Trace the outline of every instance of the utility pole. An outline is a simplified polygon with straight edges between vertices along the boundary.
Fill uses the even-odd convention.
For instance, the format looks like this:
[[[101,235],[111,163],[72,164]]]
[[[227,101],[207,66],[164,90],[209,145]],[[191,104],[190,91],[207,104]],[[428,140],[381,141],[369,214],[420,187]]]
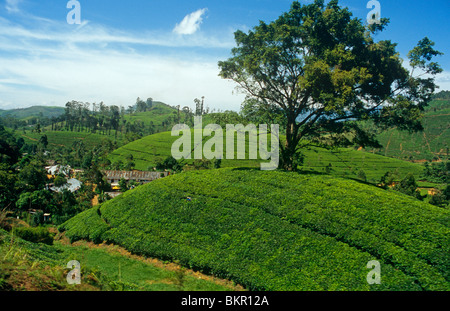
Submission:
[[[204,107],[204,98],[206,97],[202,96],[201,109],[201,115],[205,114],[204,113],[204,109],[203,111]]]

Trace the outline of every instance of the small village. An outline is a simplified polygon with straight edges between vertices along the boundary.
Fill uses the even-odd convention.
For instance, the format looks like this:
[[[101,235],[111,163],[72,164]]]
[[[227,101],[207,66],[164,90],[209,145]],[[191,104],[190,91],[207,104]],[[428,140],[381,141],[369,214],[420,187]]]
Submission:
[[[111,187],[111,191],[103,193],[107,198],[111,199],[121,195],[124,191],[121,186],[121,181],[124,181],[132,189],[139,185],[146,184],[158,179],[166,177],[171,173],[166,170],[161,172],[154,170],[156,171],[141,171],[135,170],[131,171],[121,170],[105,170],[101,171],[107,182]],[[72,193],[76,193],[82,187],[83,183],[80,179],[80,176],[84,173],[84,169],[74,169],[68,165],[53,164],[55,165],[45,166],[48,180],[53,181],[59,176],[65,179],[65,183],[61,185],[55,185],[55,181],[47,184],[47,190],[60,193],[66,190]],[[92,199],[92,206],[95,206],[99,204],[99,193]],[[44,222],[51,220],[51,213],[44,213]],[[34,214],[41,211],[35,209],[31,209],[27,212]]]

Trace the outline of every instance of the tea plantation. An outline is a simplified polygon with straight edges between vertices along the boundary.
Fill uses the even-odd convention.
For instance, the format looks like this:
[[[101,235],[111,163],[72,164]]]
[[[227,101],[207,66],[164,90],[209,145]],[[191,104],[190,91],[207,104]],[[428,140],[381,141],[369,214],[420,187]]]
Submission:
[[[390,171],[398,173],[400,178],[405,177],[408,173],[412,173],[418,180],[423,172],[423,166],[419,164],[383,156],[362,151],[357,151],[351,148],[338,148],[331,150],[315,146],[309,146],[301,149],[304,156],[304,165],[302,169],[311,172],[325,173],[328,166],[330,169],[329,174],[349,178],[357,178],[358,172],[362,169],[367,176],[367,181],[377,183],[385,173]],[[115,150],[108,155],[108,159],[113,163],[120,161],[126,163],[131,154],[135,165],[135,169],[142,170],[147,170],[153,168],[157,162],[161,162],[166,158],[171,156],[171,146],[179,137],[171,136],[171,132],[164,132],[147,136],[141,139],[134,141]],[[237,159],[236,150],[235,146],[235,159],[223,159],[221,167],[225,168],[234,167],[247,167],[259,168],[261,162],[267,162],[260,159],[253,160],[249,159],[249,149],[250,143],[247,137],[245,142],[245,159]],[[191,134],[191,141],[192,151],[195,147],[194,138]],[[227,148],[224,134],[224,142],[223,146],[225,155]],[[203,144],[211,138],[207,136],[203,138]],[[191,164],[194,160],[184,160],[185,163]],[[234,145],[238,146],[238,140],[236,136]]]
[[[134,189],[100,206],[81,213],[59,227],[72,241],[84,239],[99,242],[105,241],[123,246],[133,253],[172,261],[177,260],[183,265],[205,273],[232,280],[251,290],[291,290],[336,291],[396,290],[407,291],[430,290],[450,290],[450,211],[429,205],[410,197],[346,179],[322,175],[225,168],[216,170],[193,171],[171,176]],[[381,268],[381,283],[369,285],[366,279],[371,269],[366,266],[372,260],[380,261]]]

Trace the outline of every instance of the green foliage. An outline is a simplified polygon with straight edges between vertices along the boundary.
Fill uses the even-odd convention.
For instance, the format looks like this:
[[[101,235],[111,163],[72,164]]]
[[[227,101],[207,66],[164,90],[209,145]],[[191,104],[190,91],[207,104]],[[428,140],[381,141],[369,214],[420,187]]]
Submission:
[[[442,183],[450,183],[450,161],[446,161],[444,162],[433,162],[430,164],[427,162],[425,162],[425,169],[423,173],[423,176],[428,180],[433,182]]]
[[[169,156],[162,162],[157,163],[156,165],[156,169],[159,170],[171,170],[177,172],[179,172],[183,170],[183,166],[181,161],[177,161],[176,159],[171,156]]]
[[[15,138],[12,134],[5,130],[4,126],[0,124],[0,164],[4,163],[11,165],[17,162],[20,156],[20,149],[17,143]]]
[[[36,227],[42,225],[44,221],[44,214],[41,210],[37,210],[39,211],[33,212],[30,216],[30,221],[29,221],[31,226]]]
[[[344,177],[357,178],[357,173],[361,168],[365,171],[368,182],[376,183],[388,171],[398,171],[399,178],[406,176],[407,172],[412,172],[417,179],[422,174],[423,168],[420,164],[416,164],[401,160],[386,157],[362,151],[358,151],[348,148],[338,148],[328,149],[321,147],[311,145],[299,149],[300,153],[298,164],[302,164],[301,170],[305,171],[322,172],[331,164],[333,169],[330,171],[334,175]],[[122,165],[130,153],[133,155],[133,160],[136,164],[136,169],[141,170],[152,170],[165,159],[171,157],[171,146],[178,137],[172,137],[170,132],[165,132],[148,136],[124,146],[112,152],[108,158],[113,164],[111,168],[116,169],[123,169]],[[221,168],[230,167],[259,167],[262,160],[240,160],[235,158],[234,160],[222,159],[221,164]],[[248,153],[249,143],[247,138],[246,145],[246,158],[249,158]],[[188,164],[192,164],[194,160],[182,160]],[[226,144],[224,141],[224,154],[227,152]],[[238,143],[236,138],[235,146]],[[204,138],[204,142],[209,138]]]
[[[126,179],[122,178],[119,181],[119,185],[121,192],[125,192],[129,190],[129,187],[127,182]]]
[[[178,260],[183,266],[232,280],[252,290],[449,290],[450,265],[448,237],[450,233],[448,226],[449,211],[389,191],[336,177],[243,169],[219,169],[215,170],[193,171],[168,177],[137,188],[103,204],[100,208],[81,213],[59,227],[73,240],[86,239],[120,244],[133,253],[169,260]],[[382,285],[367,285],[367,261],[380,260],[382,267]]]
[[[431,197],[429,201],[430,204],[441,207],[445,207],[449,202],[445,194],[440,191],[437,192],[437,193],[432,196]]]
[[[433,96],[433,99],[442,100],[450,100],[450,91],[446,91],[445,90],[441,91]]]
[[[197,170],[208,169],[212,168],[211,167],[211,161],[207,159],[195,159],[192,165],[193,168]]]
[[[262,115],[259,110],[266,110],[270,116],[275,106],[283,112],[283,126],[286,130],[286,155],[280,165],[287,170],[294,170],[298,167],[293,163],[297,145],[304,138],[320,140],[324,138],[333,145],[351,143],[363,146],[379,146],[373,134],[367,131],[356,122],[343,122],[358,120],[373,120],[379,128],[396,127],[403,130],[414,131],[421,130],[421,112],[430,100],[435,89],[434,76],[442,70],[436,62],[431,62],[432,57],[442,54],[433,48],[435,43],[424,37],[408,55],[413,72],[409,73],[403,66],[394,42],[387,40],[375,42],[372,34],[383,31],[389,21],[383,18],[381,25],[367,27],[346,8],[338,5],[338,1],[323,2],[318,0],[305,5],[295,0],[289,10],[270,23],[261,22],[246,33],[240,30],[235,32],[236,47],[231,50],[232,57],[219,63],[221,78],[233,80],[252,102],[245,107],[247,115]],[[428,80],[413,75],[415,67],[425,71],[431,76]],[[247,112],[248,108],[256,110],[254,114]]]
[[[53,211],[53,205],[54,205],[52,193],[47,190],[38,190],[40,191],[28,192],[23,192],[16,203],[16,207],[20,210],[26,210],[33,209],[40,210]]]
[[[58,188],[64,186],[66,183],[67,185],[67,180],[64,175],[60,175],[56,176],[56,177],[54,181],[54,186]]]
[[[282,143],[280,145],[280,167],[290,167],[290,169],[288,170],[295,171],[299,171],[304,162],[305,157],[303,153],[299,148],[295,147],[296,150],[293,152],[288,148],[283,148]]]
[[[36,161],[32,161],[25,166],[20,171],[18,175],[18,181],[23,189],[30,191],[35,191],[40,190],[44,188],[47,182],[47,174],[42,165],[42,164]]]
[[[415,196],[417,189],[418,186],[414,177],[412,174],[408,174],[405,178],[400,181],[394,188],[396,190],[410,196]]]
[[[97,207],[88,210],[83,213],[84,217],[85,224],[77,222],[74,217],[58,227],[59,230],[63,232],[66,231],[67,236],[71,239],[71,242],[76,241],[81,239],[85,239],[93,241],[99,243],[103,241],[102,234],[110,228],[108,224],[100,218],[100,209]]]
[[[438,159],[448,159],[450,154],[448,142],[450,141],[450,130],[448,127],[448,116],[450,112],[450,101],[446,100],[434,99],[425,110],[423,114],[422,123],[424,130],[420,132],[414,133],[405,132],[395,128],[387,130],[377,134],[377,138],[383,147],[378,149],[374,149],[368,148],[369,151],[373,151],[386,156],[409,160],[426,160],[430,161]]]
[[[32,117],[37,117],[48,118],[61,116],[64,112],[64,108],[62,107],[37,106],[32,106],[32,107],[7,110],[0,110],[0,116],[3,117],[9,116],[13,116],[18,119],[26,119]]]
[[[0,229],[0,286],[0,290],[57,291],[90,291],[94,290],[111,291],[119,290],[156,291],[175,291],[179,290],[198,291],[227,291],[239,289],[233,286],[210,280],[199,279],[198,276],[181,269],[174,271],[169,268],[154,265],[143,258],[132,258],[116,247],[90,247],[86,243],[77,245],[65,245],[57,241],[52,245],[29,242]],[[67,285],[66,276],[69,270],[65,268],[69,260],[78,260],[81,265],[81,285]],[[182,282],[178,282],[180,277]]]
[[[39,144],[43,146],[41,147],[45,148],[43,149],[47,148],[48,144],[48,139],[47,135],[42,135],[39,140]]]
[[[217,169],[221,167],[221,165],[222,159],[215,159],[214,162],[214,168]]]
[[[47,228],[43,227],[18,227],[14,228],[13,233],[17,236],[25,240],[35,243],[42,243],[50,245],[54,244],[53,243],[53,236]]]
[[[446,187],[443,191],[443,195],[444,195],[446,200],[450,201],[450,186],[448,183]]]
[[[364,171],[365,170],[360,169],[358,172],[358,176],[357,174],[358,179],[359,179],[365,182],[367,181],[367,177]]]
[[[397,174],[394,172],[389,171],[385,173],[380,180],[380,185],[386,189],[391,186],[394,185],[395,181],[398,180],[398,174]]]
[[[10,207],[14,205],[18,195],[16,189],[17,175],[15,171],[10,168],[7,164],[0,163],[0,206],[6,207]]]

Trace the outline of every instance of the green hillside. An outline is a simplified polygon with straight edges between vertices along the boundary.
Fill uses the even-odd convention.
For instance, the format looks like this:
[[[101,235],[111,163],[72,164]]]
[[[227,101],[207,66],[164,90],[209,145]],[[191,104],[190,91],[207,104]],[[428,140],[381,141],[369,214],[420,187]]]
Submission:
[[[420,178],[423,171],[423,166],[419,164],[413,163],[406,161],[387,157],[362,151],[358,151],[350,148],[338,148],[334,150],[328,150],[324,148],[314,147],[310,147],[302,150],[305,155],[304,169],[308,171],[321,172],[326,172],[329,165],[329,174],[335,175],[348,178],[357,178],[360,170],[364,171],[368,182],[377,183],[386,172],[397,172],[401,179],[409,173],[414,175],[416,179]]]
[[[436,99],[430,103],[425,113],[423,120],[424,131],[411,134],[393,129],[381,133],[378,137],[379,141],[385,147],[376,151],[381,154],[391,157],[410,160],[425,160],[448,159],[450,153],[449,149],[450,135],[450,101],[443,99]]]
[[[164,265],[163,263],[133,256],[122,249],[115,246],[93,246],[86,243],[79,243],[72,245],[57,241],[52,245],[25,241],[0,228],[0,287],[0,291],[98,291],[125,290],[142,291],[172,291],[185,290],[194,291],[241,290],[236,286],[223,280],[209,278],[203,275],[196,275],[175,265]],[[66,280],[66,276],[70,269],[66,268],[67,263],[72,260],[80,261],[81,268],[81,285],[69,285]]]
[[[31,131],[16,130],[15,135],[24,139],[26,143],[36,143],[42,135],[46,135],[49,143],[48,148],[51,149],[63,147],[70,147],[76,141],[82,141],[87,149],[91,149],[102,141],[106,139],[116,142],[120,146],[129,141],[140,132],[144,133],[149,131],[152,132],[157,132],[165,130],[174,124],[174,117],[175,109],[161,102],[154,102],[154,106],[148,111],[129,114],[123,116],[125,122],[121,122],[122,126],[117,132],[114,130],[105,131],[99,130],[94,133],[83,128],[79,131],[56,130],[52,130],[52,126],[48,125],[42,128],[41,133]],[[133,133],[129,133],[124,125],[126,122],[133,125],[132,129]],[[58,122],[55,126],[59,126],[64,127]],[[62,114],[64,114],[64,108],[62,108]],[[36,109],[39,107],[31,107]]]
[[[129,122],[141,121],[145,126],[153,125],[156,132],[157,131],[164,127],[162,124],[168,122],[169,118],[172,118],[177,115],[177,109],[174,108],[164,103],[160,102],[153,102],[153,106],[150,110],[143,112],[137,112],[130,114],[125,115],[125,119]]]
[[[382,156],[370,153],[347,148],[340,148],[333,150],[313,146],[303,148],[302,151],[305,155],[304,166],[304,170],[321,173],[325,173],[327,166],[331,165],[329,173],[334,175],[351,178],[356,178],[360,170],[364,170],[368,181],[373,182],[378,182],[383,175],[389,171],[397,171],[400,176],[406,176],[407,173],[413,173],[416,178],[419,178],[423,170],[421,165]],[[113,151],[109,156],[109,160],[113,163],[119,161],[126,162],[131,154],[138,170],[146,170],[156,165],[157,162],[162,160],[171,155],[171,145],[180,137],[172,137],[170,132],[164,132],[145,137],[139,140],[132,142]],[[248,160],[248,150],[249,142],[247,137],[246,144],[246,160],[238,160],[236,155],[234,160],[223,159],[222,163],[222,167],[259,167],[261,160]],[[210,137],[203,137],[203,143],[210,139]],[[224,152],[226,152],[226,144],[224,141]],[[194,160],[187,160],[186,163],[190,163]],[[194,146],[192,134],[192,145]]]
[[[450,212],[424,203],[406,196],[345,179],[314,175],[302,175],[294,173],[240,169],[222,169],[188,172],[168,177],[137,188],[103,204],[100,208],[94,208],[77,215],[59,228],[73,241],[87,239],[97,242],[105,241],[123,246],[134,253],[169,260],[179,260],[181,264],[206,273],[233,280],[251,290],[450,290],[450,226]],[[366,279],[369,270],[366,266],[371,259],[381,262],[381,284],[368,285]]]
[[[155,166],[159,162],[170,156],[171,155],[172,144],[181,137],[171,136],[171,132],[163,132],[147,136],[130,143],[115,150],[109,154],[108,159],[113,163],[119,161],[126,162],[129,155],[133,155],[133,161],[135,162],[137,170],[146,170]],[[222,167],[259,167],[260,160],[248,160],[249,141],[247,139],[246,144],[246,160],[230,160],[224,159],[222,162]],[[194,151],[196,147],[194,141],[194,130],[191,130],[191,143],[192,151]],[[224,134],[224,152],[226,152],[226,138]],[[203,144],[211,138],[209,137],[203,137]],[[195,160],[191,159],[184,161],[189,164]],[[237,153],[237,147],[235,147],[235,153]],[[236,139],[235,146],[237,145],[237,137]]]
[[[104,140],[107,139],[114,141],[116,140],[114,135],[106,135],[83,132],[55,131],[45,131],[41,133],[32,132],[28,131],[25,134],[21,131],[16,131],[14,135],[18,138],[23,138],[26,143],[32,144],[36,144],[39,140],[42,135],[46,135],[48,139],[49,144],[47,149],[57,149],[63,147],[68,147],[72,146],[74,142],[82,141],[85,147],[89,150],[98,145]],[[118,135],[117,140],[118,143],[121,144],[123,140],[123,135]]]
[[[53,117],[57,117],[63,114],[65,110],[64,107],[39,106],[38,106],[32,106],[32,107],[7,110],[0,110],[0,117],[5,117],[9,116],[14,117],[20,119],[26,119],[30,117],[46,117],[50,118]]]

